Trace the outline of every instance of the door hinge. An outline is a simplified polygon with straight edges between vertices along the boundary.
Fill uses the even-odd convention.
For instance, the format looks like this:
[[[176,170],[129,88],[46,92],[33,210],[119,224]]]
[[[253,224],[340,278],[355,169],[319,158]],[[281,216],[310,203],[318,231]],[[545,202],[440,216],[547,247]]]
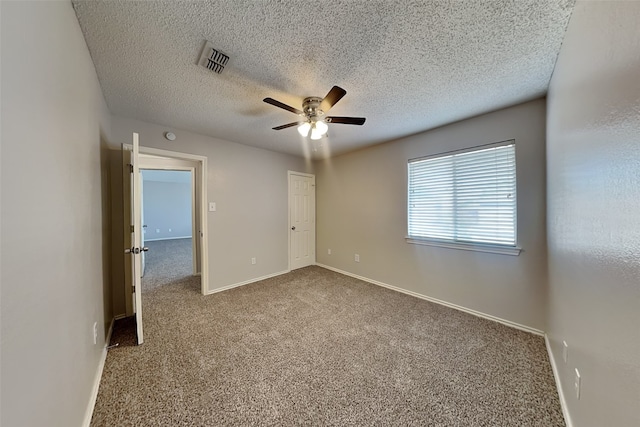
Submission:
[[[133,165],[132,164],[128,164],[130,172],[131,173],[133,173],[134,169]]]
[[[130,225],[130,231],[132,234],[135,230],[135,229],[134,225]]]
[[[136,289],[135,291],[135,286],[132,286],[132,293],[135,293]]]

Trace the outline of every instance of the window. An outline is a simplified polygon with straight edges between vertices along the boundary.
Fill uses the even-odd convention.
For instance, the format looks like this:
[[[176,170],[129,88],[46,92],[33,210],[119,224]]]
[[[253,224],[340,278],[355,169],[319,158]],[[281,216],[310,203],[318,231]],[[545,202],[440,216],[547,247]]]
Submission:
[[[515,142],[511,140],[470,149],[410,160],[408,164],[408,242],[516,255],[521,251],[516,246],[516,181]]]

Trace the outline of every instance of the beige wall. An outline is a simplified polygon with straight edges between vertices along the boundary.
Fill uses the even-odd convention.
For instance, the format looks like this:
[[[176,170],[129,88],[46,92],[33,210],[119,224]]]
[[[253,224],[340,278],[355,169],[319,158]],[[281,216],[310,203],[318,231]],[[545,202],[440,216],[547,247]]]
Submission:
[[[575,7],[553,76],[548,97],[548,192],[550,292],[549,297],[549,333],[554,357],[574,426],[640,426],[640,266],[640,30],[640,2],[595,2],[579,1]],[[581,399],[577,400],[573,390],[574,368],[579,368],[582,378]],[[568,364],[563,363],[561,344],[565,339],[569,346]]]
[[[534,101],[460,122],[396,141],[376,146],[316,163],[317,183],[317,258],[319,263],[494,316],[543,331],[546,299],[545,184],[545,100]],[[516,139],[518,206],[518,239],[523,251],[518,257],[410,244],[405,242],[406,228],[407,159],[505,140]],[[354,253],[360,254],[360,263],[354,262]],[[332,255],[327,255],[327,249],[332,249]]]
[[[140,145],[143,146],[204,156],[208,157],[208,201],[217,202],[217,212],[208,212],[209,278],[209,289],[212,290],[288,270],[288,231],[287,170],[306,172],[311,168],[303,159],[188,132],[121,117],[112,117],[113,142],[130,144],[133,132],[140,133]],[[124,298],[116,297],[115,313],[124,313]],[[172,142],[165,139],[163,135],[167,130],[177,134],[177,139]],[[114,204],[122,197],[118,189],[119,181],[113,188]],[[251,265],[251,257],[257,257],[257,265]],[[114,247],[125,247],[116,243]],[[115,234],[121,235],[118,228]],[[113,155],[119,159],[117,152]]]
[[[1,110],[2,125],[1,194],[2,199],[1,282],[1,426],[80,426],[83,422],[105,343],[105,331],[112,316],[106,251],[109,241],[103,234],[109,227],[105,149],[110,117],[102,95],[91,59],[71,5],[67,2],[1,2],[2,78]],[[98,344],[93,344],[93,322],[98,322]]]

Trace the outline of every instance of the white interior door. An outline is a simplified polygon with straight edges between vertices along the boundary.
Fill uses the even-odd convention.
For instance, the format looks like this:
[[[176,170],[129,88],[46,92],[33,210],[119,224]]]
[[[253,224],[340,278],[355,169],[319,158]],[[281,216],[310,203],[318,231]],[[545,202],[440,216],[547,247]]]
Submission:
[[[131,156],[131,202],[130,200],[132,224],[131,231],[132,235],[131,237],[132,247],[127,249],[133,258],[131,263],[135,318],[136,320],[137,342],[139,346],[143,342],[142,305],[141,290],[142,257],[141,253],[146,249],[141,244],[142,237],[141,216],[141,183],[139,167],[139,134],[133,133],[133,146]]]
[[[290,269],[292,270],[315,264],[315,176],[311,175],[294,172],[289,172],[289,237]]]

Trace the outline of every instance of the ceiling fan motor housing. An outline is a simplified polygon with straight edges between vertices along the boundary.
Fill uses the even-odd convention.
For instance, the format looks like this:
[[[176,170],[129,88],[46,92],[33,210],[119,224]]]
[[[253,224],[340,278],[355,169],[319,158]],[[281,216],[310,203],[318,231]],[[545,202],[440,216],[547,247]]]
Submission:
[[[309,120],[313,122],[321,120],[320,116],[324,115],[324,111],[320,110],[320,104],[323,99],[318,97],[308,97],[303,100],[303,110],[304,114]]]

